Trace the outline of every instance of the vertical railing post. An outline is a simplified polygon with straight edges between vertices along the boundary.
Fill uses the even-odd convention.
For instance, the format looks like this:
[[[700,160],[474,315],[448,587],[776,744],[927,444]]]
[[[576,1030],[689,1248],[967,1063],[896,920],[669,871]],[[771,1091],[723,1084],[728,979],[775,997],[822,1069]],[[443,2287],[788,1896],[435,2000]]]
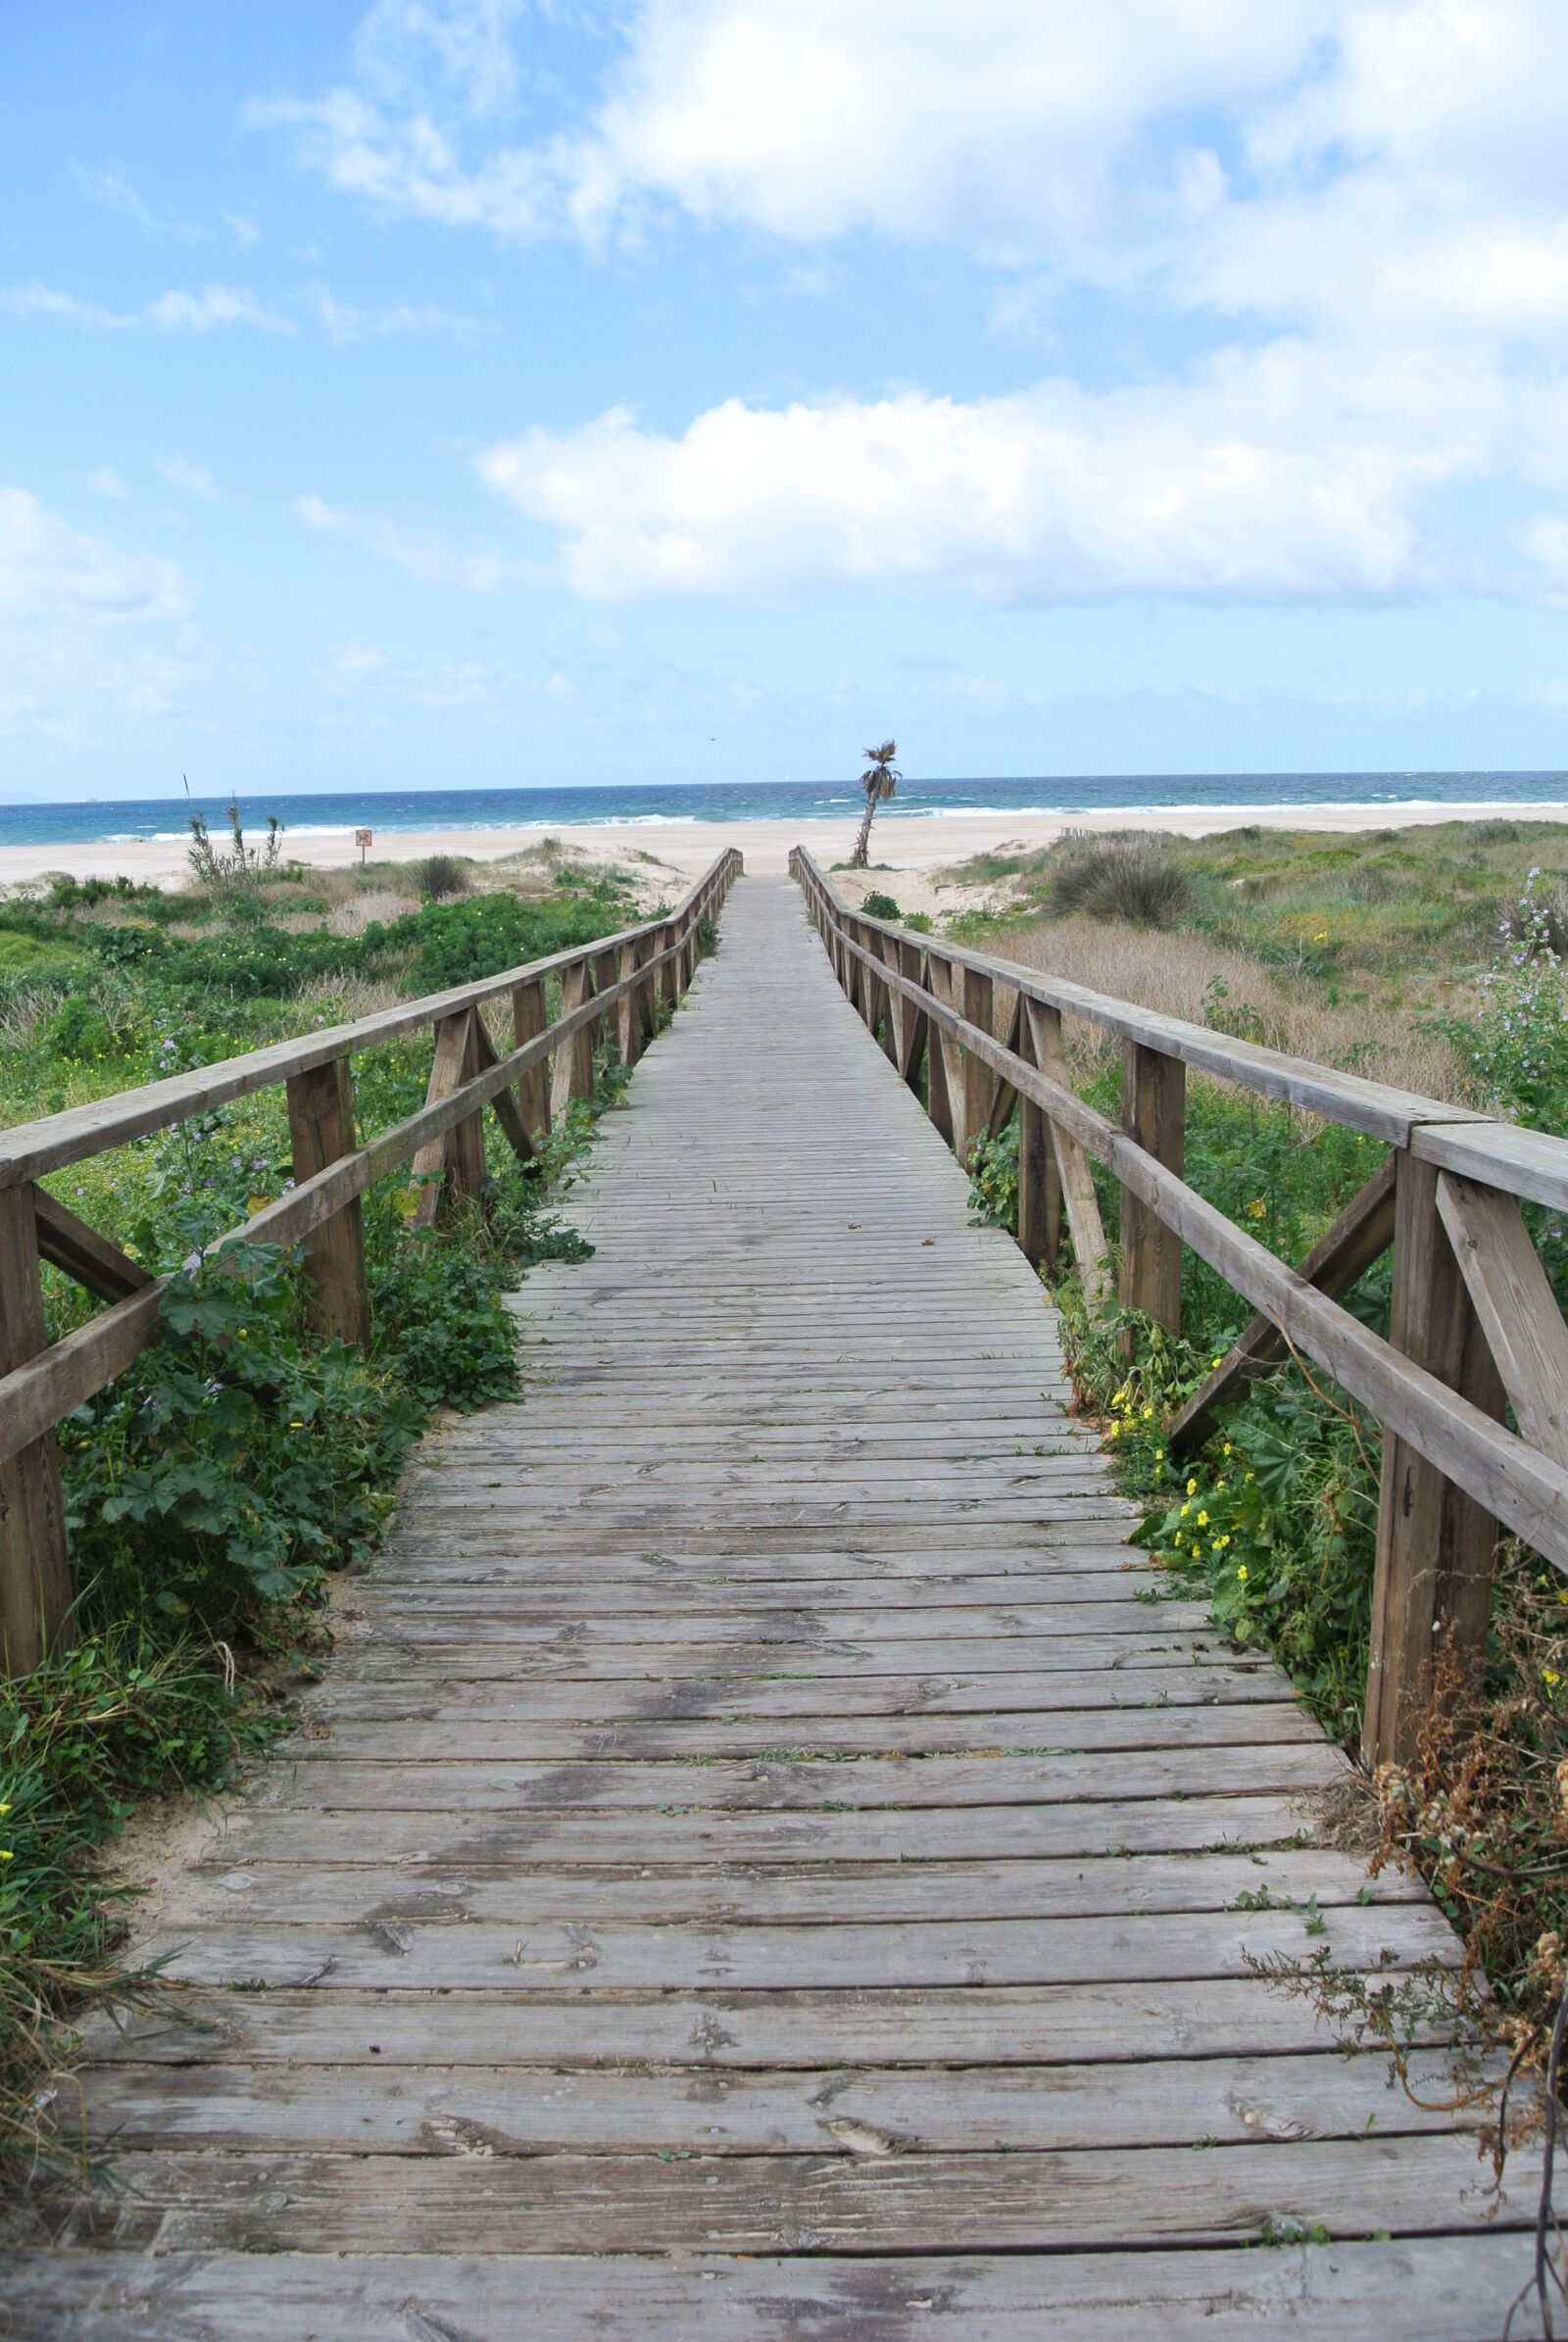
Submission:
[[[457,1123],[448,1136],[448,1187],[450,1197],[476,1197],[482,1190],[485,1174],[485,1154],[482,1111],[477,1109]],[[481,1010],[476,1004],[466,1012],[460,1079],[463,1084],[476,1077],[483,1067],[477,1029]]]
[[[616,979],[617,951],[612,951],[596,954],[593,963],[593,991],[597,997],[612,988]],[[607,1046],[616,1039],[614,1010],[611,1009],[594,1021],[591,1027],[592,1046]]]
[[[1017,1243],[1033,1268],[1054,1270],[1057,1261],[1062,1202],[1059,1173],[1048,1119],[1043,1109],[1020,1092],[1018,1112]],[[1029,1012],[1033,1003],[1023,1002],[1018,1022],[1017,1052],[1027,1064],[1039,1066],[1034,1022]],[[1057,1014],[1050,1010],[1035,1010],[1037,1016]]]
[[[361,1199],[356,1195],[305,1239],[304,1249],[309,1286],[305,1309],[310,1322],[322,1336],[368,1347],[370,1333]],[[293,1176],[298,1185],[355,1149],[354,1098],[349,1062],[344,1056],[287,1079],[286,1092]]]
[[[1391,1431],[1384,1438],[1368,1679],[1361,1753],[1368,1766],[1410,1761],[1439,1665],[1451,1672],[1455,1690],[1474,1681],[1484,1661],[1498,1531],[1494,1517]],[[1402,1151],[1397,1158],[1390,1342],[1496,1421],[1504,1415],[1504,1390],[1437,1209],[1437,1170]]]
[[[25,1675],[66,1638],[72,1592],[56,1432],[51,1428],[0,1466],[0,1671],[11,1678]],[[0,1374],[17,1370],[47,1346],[35,1216],[35,1188],[28,1182],[0,1190]]]
[[[1130,1040],[1123,1045],[1121,1118],[1124,1133],[1165,1167],[1181,1177],[1184,1165],[1185,1072],[1183,1061]],[[1181,1327],[1181,1240],[1129,1188],[1122,1186],[1120,1205],[1121,1273],[1119,1296],[1122,1308],[1146,1313],[1174,1334]]]
[[[639,987],[633,985],[616,1002],[617,1044],[622,1063],[629,1068],[636,1065],[642,1053],[643,1036]],[[638,946],[634,940],[619,947],[616,982],[623,982],[635,976],[638,964]]]
[[[989,1122],[996,1080],[993,1070],[973,1052],[965,1049],[962,1065],[963,1098],[961,1142],[957,1144],[958,1160],[967,1166],[969,1148],[984,1132]],[[965,1021],[993,1037],[994,1015],[994,988],[991,976],[966,967],[955,971],[955,1003]]]
[[[962,1087],[956,1076],[956,1049],[938,1024],[928,1018],[926,1048],[927,1114],[943,1140],[955,1149],[960,1145],[956,1125],[962,1110]],[[924,954],[924,988],[942,1004],[951,1005],[948,968],[930,951]]]
[[[573,1099],[591,1098],[593,1087],[592,1042],[586,1024],[557,1045],[551,1099],[552,1117],[560,1120]],[[589,996],[589,977],[586,962],[578,960],[562,972],[563,1016],[583,1005]]]
[[[923,1009],[906,998],[905,1004],[905,1022],[900,1044],[899,1069],[908,1087],[918,1092],[924,1064],[933,1048],[928,1020]],[[918,945],[901,941],[896,945],[897,964],[904,977],[917,986],[921,980],[922,953]]]
[[[548,1133],[551,1127],[550,1094],[548,1057],[542,1055],[538,1062],[520,1077],[517,1085],[519,1108],[524,1126],[531,1138]],[[513,993],[513,1018],[514,1046],[519,1048],[545,1032],[547,1021],[545,988],[543,980],[515,987]]]

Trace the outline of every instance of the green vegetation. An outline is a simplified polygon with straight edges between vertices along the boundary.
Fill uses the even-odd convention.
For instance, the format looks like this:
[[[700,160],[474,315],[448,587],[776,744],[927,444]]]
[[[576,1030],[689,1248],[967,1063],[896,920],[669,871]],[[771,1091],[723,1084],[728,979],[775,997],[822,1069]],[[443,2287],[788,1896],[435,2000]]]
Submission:
[[[1556,823],[1491,820],[1342,834],[1247,826],[1197,840],[1161,833],[1071,834],[1045,851],[983,854],[939,875],[950,881],[1008,886],[1015,906],[1006,919],[1080,911],[1195,932],[1293,978],[1310,977],[1332,994],[1391,980],[1401,997],[1432,991],[1486,964],[1535,867],[1537,897],[1559,947],[1568,935],[1568,828]],[[1163,910],[1130,885],[1133,872],[1155,874],[1171,893]],[[1127,900],[1117,900],[1117,870],[1128,873]]]
[[[1058,916],[1080,913],[1157,927],[1171,926],[1194,908],[1194,891],[1186,871],[1161,844],[1135,839],[1089,839],[1056,857],[1048,882],[1048,906]]]
[[[1092,1315],[1068,1269],[1058,1289],[1080,1400],[1102,1424],[1124,1488],[1145,1506],[1143,1537],[1175,1593],[1200,1593],[1235,1643],[1273,1650],[1331,1732],[1354,1745],[1367,1663],[1381,1441],[1378,1426],[1324,1376],[1294,1362],[1242,1389],[1200,1456],[1178,1465],[1165,1448],[1164,1424],[1220,1360],[1251,1314],[1216,1275],[1190,1253],[1184,1256],[1181,1338],[1108,1304]],[[1377,983],[1395,1060],[1427,1029],[1446,1049],[1456,1096],[1534,1129],[1568,1131],[1568,1049],[1559,889],[1568,881],[1568,830],[1501,822],[1372,839],[1287,841],[1251,830],[1171,851],[1193,891],[1188,925],[1209,923],[1271,979],[1271,1013],[1324,1016],[1327,994],[1352,971]],[[1464,2005],[1527,2071],[1544,2072],[1551,2025],[1567,1983],[1568,1586],[1523,1546],[1505,1544],[1494,1597],[1487,1682],[1441,1723],[1436,1702],[1416,1764],[1379,1782],[1385,1855],[1415,1858],[1468,1939],[1472,1973],[1431,1989]],[[1215,1082],[1189,1076],[1185,1174],[1190,1184],[1281,1257],[1298,1261],[1380,1162],[1381,1148],[1357,1135]],[[1016,1223],[1016,1126],[972,1152],[974,1208],[1007,1226]],[[1074,1071],[1079,1091],[1112,1120],[1118,1115],[1118,1069],[1109,1050],[1080,1030]],[[1051,967],[1050,938],[1064,931],[1031,913],[1027,925],[986,921],[989,946]],[[1553,1213],[1525,1210],[1560,1302],[1568,1302],[1568,1233]],[[1185,968],[1188,942],[1147,937],[1130,956],[1142,999],[1158,998],[1162,951]],[[1377,1331],[1387,1332],[1391,1264],[1385,1255],[1345,1301]],[[1236,994],[1205,994],[1208,1022],[1267,1041]],[[1049,893],[1069,855],[1057,851],[1024,870],[1030,892]],[[1104,1228],[1115,1235],[1116,1187],[1096,1168]],[[1357,1063],[1357,1048],[1308,1050]],[[1484,1968],[1495,1991],[1486,2007],[1476,1981]],[[1276,982],[1289,954],[1290,989]]]
[[[897,902],[888,894],[872,889],[864,896],[860,907],[868,917],[889,921],[898,921],[902,915]]]
[[[148,1792],[217,1786],[270,1732],[277,1704],[330,1646],[324,1604],[330,1574],[364,1564],[388,1521],[401,1463],[437,1407],[473,1408],[514,1389],[514,1323],[502,1300],[531,1260],[584,1249],[552,1213],[552,1193],[590,1138],[593,1112],[579,1103],[525,1172],[490,1128],[483,1202],[420,1231],[409,1174],[387,1178],[364,1199],[374,1341],[369,1356],[310,1335],[302,1313],[303,1268],[275,1246],[242,1244],[223,1273],[202,1262],[201,1247],[280,1193],[290,1177],[284,1099],[273,1089],[64,1172],[47,1183],[70,1207],[171,1281],[162,1341],[61,1427],[62,1467],[76,1586],[75,1643],[26,1682],[0,1686],[0,2156],[46,2153],[51,2021],[94,1996],[131,1998],[142,1987],[112,1965],[124,1905],[97,1888],[85,1862]],[[180,892],[63,879],[0,901],[0,1121],[26,1119],[608,934],[644,914],[616,874],[518,856],[484,891],[418,905],[407,874],[388,866],[306,876],[236,831],[231,849],[195,839],[196,885]],[[356,1114],[367,1137],[402,1119],[423,1099],[429,1036],[391,1043],[356,1060]],[[54,1336],[85,1319],[93,1304],[63,1276],[46,1269],[46,1311]],[[611,1051],[599,1052],[594,1113],[611,1103],[626,1077]]]

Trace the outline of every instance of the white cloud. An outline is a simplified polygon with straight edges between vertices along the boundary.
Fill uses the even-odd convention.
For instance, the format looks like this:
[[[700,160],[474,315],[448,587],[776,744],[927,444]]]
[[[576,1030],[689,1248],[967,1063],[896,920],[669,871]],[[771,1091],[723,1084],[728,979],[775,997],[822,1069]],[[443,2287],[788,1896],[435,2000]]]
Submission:
[[[1384,338],[1400,329],[1561,336],[1568,331],[1568,180],[1559,93],[1568,83],[1568,11],[1556,0],[638,0],[601,97],[568,127],[528,143],[486,142],[473,118],[500,113],[515,89],[513,0],[382,0],[361,27],[359,82],[256,114],[299,130],[307,159],[336,186],[382,208],[523,240],[572,227],[593,237],[635,230],[662,207],[811,244],[857,231],[959,248],[987,260],[1174,306],[1349,323]]]
[[[131,331],[150,327],[165,332],[205,333],[216,328],[241,325],[270,333],[291,334],[297,329],[289,319],[266,309],[252,293],[220,285],[209,286],[199,293],[168,291],[135,312],[117,312],[37,283],[22,287],[0,288],[0,309],[13,315],[52,317],[93,330]]]
[[[172,238],[191,245],[209,240],[208,232],[171,214],[155,211],[120,171],[90,168],[76,161],[70,166],[83,199],[132,220],[143,233],[154,238]]]
[[[170,291],[149,304],[145,314],[148,321],[161,330],[205,333],[219,327],[245,325],[267,333],[291,334],[296,329],[288,319],[265,308],[252,293],[220,285],[211,285],[198,294]]]
[[[369,311],[338,300],[326,287],[317,287],[309,299],[330,340],[340,346],[412,334],[440,334],[462,342],[472,342],[484,329],[478,320],[430,305],[398,305]]]
[[[86,484],[96,494],[108,500],[122,501],[126,492],[119,473],[108,464],[95,467],[87,476]]]
[[[393,99],[418,95],[431,77],[470,115],[480,119],[503,111],[515,97],[518,77],[511,38],[512,27],[525,14],[523,0],[376,0],[356,33],[355,54],[363,75]]]
[[[831,585],[956,584],[985,598],[1041,604],[1127,595],[1275,601],[1378,597],[1475,578],[1494,553],[1445,533],[1437,490],[1480,475],[1495,459],[1504,416],[1497,386],[1486,373],[1394,362],[1348,385],[1331,357],[1288,341],[1254,354],[1225,353],[1179,382],[1095,393],[1056,379],[1020,393],[966,402],[915,394],[761,410],[732,399],[700,415],[679,439],[643,430],[619,409],[573,432],[528,431],[480,455],[481,477],[557,539],[560,571],[580,595],[604,601],[709,594],[763,598]]]
[[[119,622],[159,619],[179,615],[185,606],[185,589],[177,563],[164,558],[133,553],[76,529],[20,486],[0,486],[0,612],[11,626],[36,626],[63,621]]]
[[[205,501],[217,501],[218,490],[211,473],[202,465],[178,455],[168,455],[155,458],[155,467],[168,482],[188,496]]]
[[[383,516],[352,513],[329,506],[313,494],[297,498],[293,508],[296,518],[312,530],[343,540],[397,567],[419,582],[481,594],[489,593],[521,572],[522,564],[488,550],[469,552],[455,547],[438,532],[410,529]]]
[[[260,240],[261,230],[249,217],[226,210],[222,215],[224,222],[239,242],[246,247]]]

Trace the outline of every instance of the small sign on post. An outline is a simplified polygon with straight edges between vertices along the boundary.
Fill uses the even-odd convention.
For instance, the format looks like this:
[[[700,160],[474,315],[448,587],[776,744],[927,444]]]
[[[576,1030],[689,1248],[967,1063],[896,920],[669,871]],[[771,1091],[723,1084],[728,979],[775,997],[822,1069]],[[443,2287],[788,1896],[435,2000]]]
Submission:
[[[368,828],[357,828],[355,832],[355,844],[360,851],[362,866],[365,864],[367,854],[373,842],[373,832]]]

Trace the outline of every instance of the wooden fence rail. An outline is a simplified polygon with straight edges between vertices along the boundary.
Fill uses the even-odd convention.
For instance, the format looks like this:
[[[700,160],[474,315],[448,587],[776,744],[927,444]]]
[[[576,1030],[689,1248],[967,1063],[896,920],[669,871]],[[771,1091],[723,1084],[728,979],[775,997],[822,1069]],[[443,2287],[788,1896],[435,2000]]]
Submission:
[[[1176,1453],[1199,1445],[1242,1382],[1292,1351],[1321,1367],[1385,1429],[1362,1756],[1370,1765],[1407,1760],[1444,1658],[1446,1683],[1473,1679],[1484,1659],[1499,1524],[1568,1572],[1568,1331],[1519,1208],[1521,1198],[1568,1210],[1568,1142],[1227,1037],[848,909],[808,854],[797,848],[790,862],[844,990],[963,1162],[977,1139],[1019,1115],[1018,1243],[1036,1265],[1054,1265],[1065,1213],[1075,1265],[1091,1304],[1106,1293],[1110,1264],[1089,1160],[1106,1165],[1120,1186],[1119,1303],[1179,1331],[1182,1245],[1191,1247],[1259,1313],[1168,1429]],[[1390,1154],[1298,1269],[1288,1266],[1195,1192],[1182,1176],[1185,1084],[1188,1067],[1341,1123],[1387,1144]],[[1073,1094],[1061,1040],[1064,1014],[1116,1034],[1124,1050],[1119,1127]],[[1391,1244],[1394,1255],[1390,1338],[1380,1340],[1338,1300]],[[993,1000],[1000,985],[1016,998],[1005,1042],[995,1037]]]
[[[62,1509],[56,1427],[159,1338],[166,1278],[157,1278],[36,1184],[44,1176],[279,1083],[286,1087],[294,1185],[284,1195],[207,1248],[212,1255],[238,1242],[304,1246],[311,1313],[319,1331],[363,1344],[369,1333],[360,1197],[378,1180],[410,1160],[423,1184],[416,1212],[427,1223],[448,1198],[478,1193],[484,1170],[481,1110],[491,1104],[511,1145],[524,1160],[571,1099],[591,1093],[595,1034],[612,1035],[630,1064],[657,1029],[656,999],[677,1003],[696,971],[702,923],[717,911],[742,865],[733,849],[720,855],[672,913],[505,973],[0,1132],[0,1673],[24,1674],[63,1636],[73,1590]],[[424,1106],[377,1139],[357,1145],[349,1063],[359,1051],[432,1027],[433,1063]],[[48,1342],[39,1265],[46,1260],[110,1305],[60,1341]],[[514,1048],[499,1057],[480,1009],[510,996]],[[547,983],[560,981],[563,1013],[547,1022]]]

